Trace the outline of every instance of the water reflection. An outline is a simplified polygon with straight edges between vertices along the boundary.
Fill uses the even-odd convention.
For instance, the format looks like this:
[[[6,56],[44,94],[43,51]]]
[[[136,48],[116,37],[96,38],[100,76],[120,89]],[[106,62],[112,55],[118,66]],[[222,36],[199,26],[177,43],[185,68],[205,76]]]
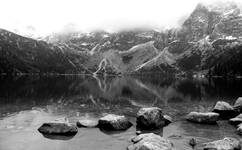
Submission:
[[[68,136],[56,135],[42,134],[44,137],[49,139],[56,140],[69,140],[73,138],[75,136]]]
[[[218,100],[225,100],[232,104],[237,97],[241,96],[242,86],[242,80],[229,80],[215,79],[207,80],[185,79],[175,79],[167,77],[158,77],[154,78],[140,77],[110,77],[74,76],[42,77],[32,77],[24,76],[16,78],[11,78],[0,76],[0,149],[18,150],[59,149],[102,149],[108,150],[125,149],[129,143],[129,139],[134,136],[136,131],[135,126],[124,132],[120,133],[100,132],[99,129],[79,129],[78,134],[74,137],[63,141],[50,139],[59,139],[59,137],[49,137],[45,138],[37,132],[37,128],[44,122],[53,120],[62,117],[68,117],[71,123],[75,123],[78,119],[85,118],[91,118],[96,119],[108,113],[112,113],[126,115],[134,125],[136,113],[140,107],[155,106],[161,107],[165,113],[173,117],[175,122],[156,133],[170,138],[179,149],[190,149],[186,142],[192,137],[197,137],[201,143],[226,136],[239,137],[235,133],[235,128],[226,122],[219,122],[217,126],[198,125],[184,121],[184,116],[191,111],[209,111]]]

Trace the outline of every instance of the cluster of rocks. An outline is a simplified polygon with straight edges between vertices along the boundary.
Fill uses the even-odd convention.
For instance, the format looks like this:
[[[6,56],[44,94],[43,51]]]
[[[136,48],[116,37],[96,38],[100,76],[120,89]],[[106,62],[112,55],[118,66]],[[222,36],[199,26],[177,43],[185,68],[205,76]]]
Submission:
[[[218,101],[215,105],[212,111],[213,112],[191,112],[186,116],[186,120],[190,121],[191,122],[203,124],[217,124],[217,122],[221,119],[229,119],[229,122],[234,125],[237,125],[237,130],[240,135],[242,135],[242,97],[239,97],[236,101],[234,105],[232,107],[229,103],[222,101]],[[237,139],[225,137],[224,139],[204,144],[204,150],[239,150],[241,149],[241,145],[239,141]]]
[[[56,120],[52,122],[45,123],[37,130],[45,135],[55,135],[70,136],[74,136],[78,131],[77,127],[93,128],[97,127],[103,130],[115,131],[126,130],[133,125],[129,120],[129,119],[124,116],[117,115],[113,114],[109,114],[97,120],[90,120],[86,119],[80,120],[75,125],[71,124],[65,119],[60,120]],[[172,118],[168,116],[163,114],[161,109],[157,107],[152,107],[148,108],[142,108],[138,111],[136,121],[138,130],[149,130],[152,132],[152,130],[161,128],[167,125],[172,122]],[[153,133],[140,134],[143,132],[139,132],[141,133],[132,139],[133,144],[128,147],[129,150],[141,150],[145,149],[150,150],[173,150],[174,148],[173,144],[169,140],[162,137]]]
[[[140,130],[136,137],[132,138],[132,145],[128,146],[128,150],[175,150],[173,143],[167,139],[156,134],[152,133],[153,130],[162,128],[172,122],[172,118],[166,115],[164,115],[161,109],[157,107],[150,107],[148,108],[142,108],[138,111],[136,119],[137,130]],[[97,120],[90,120],[86,119],[80,120],[75,125],[71,124],[66,120],[45,123],[38,129],[42,134],[55,135],[74,136],[78,131],[77,127],[94,128],[98,127],[102,130],[116,131],[120,131],[129,129],[133,124],[124,116],[117,115],[113,114],[109,114]],[[228,103],[221,101],[217,102],[212,112],[207,112],[203,113],[199,112],[192,112],[187,115],[186,118],[189,121],[197,123],[210,124],[216,124],[217,121],[222,118],[222,119],[230,117],[241,112],[242,108],[242,98],[238,98],[234,106],[230,106]],[[231,138],[224,138],[224,139],[204,144],[204,150],[216,149],[217,150],[233,150],[240,149],[240,143],[238,140]],[[234,118],[230,119],[230,123],[238,126],[238,132],[242,135],[242,113]],[[195,140],[192,142],[194,147],[196,144]],[[142,129],[146,131],[146,133],[141,133]],[[147,130],[150,131],[147,134]]]
[[[192,112],[187,115],[186,118],[189,121],[197,123],[210,124],[216,124],[220,119],[227,120],[225,119],[230,119],[230,121],[232,124],[236,124],[237,122],[241,123],[240,122],[242,115],[238,115],[242,112],[242,97],[240,98],[238,98],[235,103],[234,106],[232,106],[228,103],[223,101],[218,101],[215,105],[212,111],[213,112]]]
[[[97,121],[98,120],[93,120],[85,119],[77,121],[76,125],[72,124],[69,123],[68,120],[64,119],[59,120],[55,120],[52,122],[44,123],[38,130],[39,132],[43,134],[60,135],[67,136],[71,136],[75,135],[78,131],[77,127],[91,128],[95,128],[97,127],[103,130],[110,130],[114,131],[125,130],[129,128],[133,125],[125,116],[122,116],[113,114],[109,114],[101,118]]]

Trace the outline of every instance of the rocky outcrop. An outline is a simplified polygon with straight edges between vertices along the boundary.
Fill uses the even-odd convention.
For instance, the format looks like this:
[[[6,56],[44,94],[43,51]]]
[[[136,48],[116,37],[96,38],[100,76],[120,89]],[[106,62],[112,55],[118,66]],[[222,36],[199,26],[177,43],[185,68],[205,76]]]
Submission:
[[[132,139],[133,145],[131,145],[126,149],[131,150],[174,150],[174,148],[173,143],[169,141],[169,140],[162,137],[158,135],[151,133],[147,133],[149,134],[141,134],[137,136]]]
[[[117,115],[111,114],[109,114],[99,119],[98,123],[98,127],[101,129],[109,131],[111,131],[126,130],[132,126],[132,123],[124,116]]]
[[[153,129],[157,129],[161,128],[166,125],[166,119],[164,117],[161,109],[157,107],[151,107],[149,108],[142,108],[138,111],[137,116],[137,127],[141,129],[151,130]]]
[[[71,136],[75,135],[78,131],[77,127],[76,126],[69,123],[65,121],[54,121],[52,122],[44,123],[39,129],[38,127],[38,131],[43,134],[52,135]]]
[[[93,73],[95,74],[93,75],[117,75],[122,73],[116,68],[112,64],[109,60],[105,58],[106,59],[103,59],[100,63],[97,71]]]
[[[242,32],[240,28],[241,20],[240,10],[236,4],[237,3],[229,2],[231,3],[227,3],[219,2],[221,3],[209,4],[201,4],[203,3],[198,4],[194,11],[191,14],[185,21],[180,32],[179,33],[179,37],[184,40],[193,41],[198,41],[203,38],[204,38],[208,35],[211,35],[212,39],[217,38],[219,38],[230,35],[234,37],[240,37]]]
[[[124,68],[125,72],[130,73],[134,72],[142,65],[152,59],[158,54],[158,50],[154,47],[154,41],[151,41],[149,42],[137,45],[126,51],[120,52],[121,57],[124,65]]]
[[[142,73],[166,73],[177,72],[179,71],[173,66],[176,61],[176,57],[166,49],[164,49],[164,50],[157,55],[157,56],[142,64],[137,68],[136,68],[135,72]]]
[[[214,29],[213,34],[215,34],[221,36],[228,36],[228,35],[232,37],[236,37],[238,38],[242,36],[242,31],[241,27],[242,23],[242,16],[240,14],[240,9],[235,7],[224,13],[222,18],[219,23],[217,23]]]
[[[192,41],[198,41],[206,36],[210,33],[212,29],[214,25],[215,24],[211,22],[213,18],[215,18],[219,15],[217,14],[209,11],[209,10],[206,6],[202,4],[198,4],[194,11],[191,14],[188,19],[184,22],[180,35],[182,39]]]
[[[209,112],[205,113],[197,112],[192,112],[190,113],[186,116],[186,118],[187,120],[192,122],[206,124],[216,124],[219,119],[219,114],[217,113]]]
[[[229,120],[230,123],[234,125],[238,125],[238,124],[242,123],[242,114],[241,114],[237,116],[236,117]]]
[[[237,114],[231,105],[226,102],[222,101],[218,101],[215,106],[214,105],[213,112],[214,112],[219,114],[221,118],[226,119],[228,119],[236,116]]]
[[[221,140],[216,141],[208,143],[205,144],[204,149],[205,150],[240,150],[241,148],[240,142],[236,139],[232,138],[225,137],[227,138],[225,138]]]
[[[77,127],[89,128],[93,128],[97,127],[98,123],[98,121],[97,120],[85,119],[81,119],[83,120],[78,120],[77,123]]]

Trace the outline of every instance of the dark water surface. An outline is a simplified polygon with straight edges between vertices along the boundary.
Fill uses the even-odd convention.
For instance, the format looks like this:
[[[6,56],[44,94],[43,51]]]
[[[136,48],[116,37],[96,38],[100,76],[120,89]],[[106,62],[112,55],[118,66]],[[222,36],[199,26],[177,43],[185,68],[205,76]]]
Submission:
[[[34,76],[30,77],[24,76],[12,79],[2,76],[0,78],[0,150],[101,150],[125,150],[130,143],[130,138],[134,136],[136,131],[135,126],[124,132],[115,132],[109,133],[101,131],[98,129],[88,129],[80,128],[77,134],[72,138],[45,137],[37,131],[38,127],[43,123],[58,118],[66,117],[73,123],[82,118],[91,118],[96,119],[108,113],[122,114],[128,117],[135,125],[135,115],[140,107],[157,106],[162,108],[164,113],[173,117],[175,122],[159,131],[159,134],[170,139],[174,144],[177,150],[187,150],[191,149],[188,144],[189,139],[195,137],[199,143],[196,149],[200,149],[202,143],[220,139],[226,136],[240,138],[236,133],[236,127],[229,125],[227,121],[219,121],[218,125],[202,125],[190,123],[184,120],[185,115],[191,111],[209,111],[218,100],[223,100],[233,104],[236,99],[242,95],[242,80],[231,80],[215,79],[211,80],[185,79],[175,79],[164,77],[149,78],[145,77],[118,77],[100,78],[89,76],[70,76],[48,77],[40,77]]]

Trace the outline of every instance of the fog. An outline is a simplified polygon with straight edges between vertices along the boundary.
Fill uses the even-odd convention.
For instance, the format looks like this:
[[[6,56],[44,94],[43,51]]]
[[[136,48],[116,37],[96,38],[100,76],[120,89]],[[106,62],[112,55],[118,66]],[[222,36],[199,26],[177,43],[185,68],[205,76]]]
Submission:
[[[212,1],[210,0],[20,0],[1,0],[0,17],[1,18],[0,27],[20,34],[38,36],[43,36],[55,32],[76,30],[86,32],[99,29],[100,30],[105,30],[111,32],[125,29],[138,28],[152,28],[160,30],[167,28],[175,27],[179,26],[182,22],[194,9],[199,2],[207,3]]]

